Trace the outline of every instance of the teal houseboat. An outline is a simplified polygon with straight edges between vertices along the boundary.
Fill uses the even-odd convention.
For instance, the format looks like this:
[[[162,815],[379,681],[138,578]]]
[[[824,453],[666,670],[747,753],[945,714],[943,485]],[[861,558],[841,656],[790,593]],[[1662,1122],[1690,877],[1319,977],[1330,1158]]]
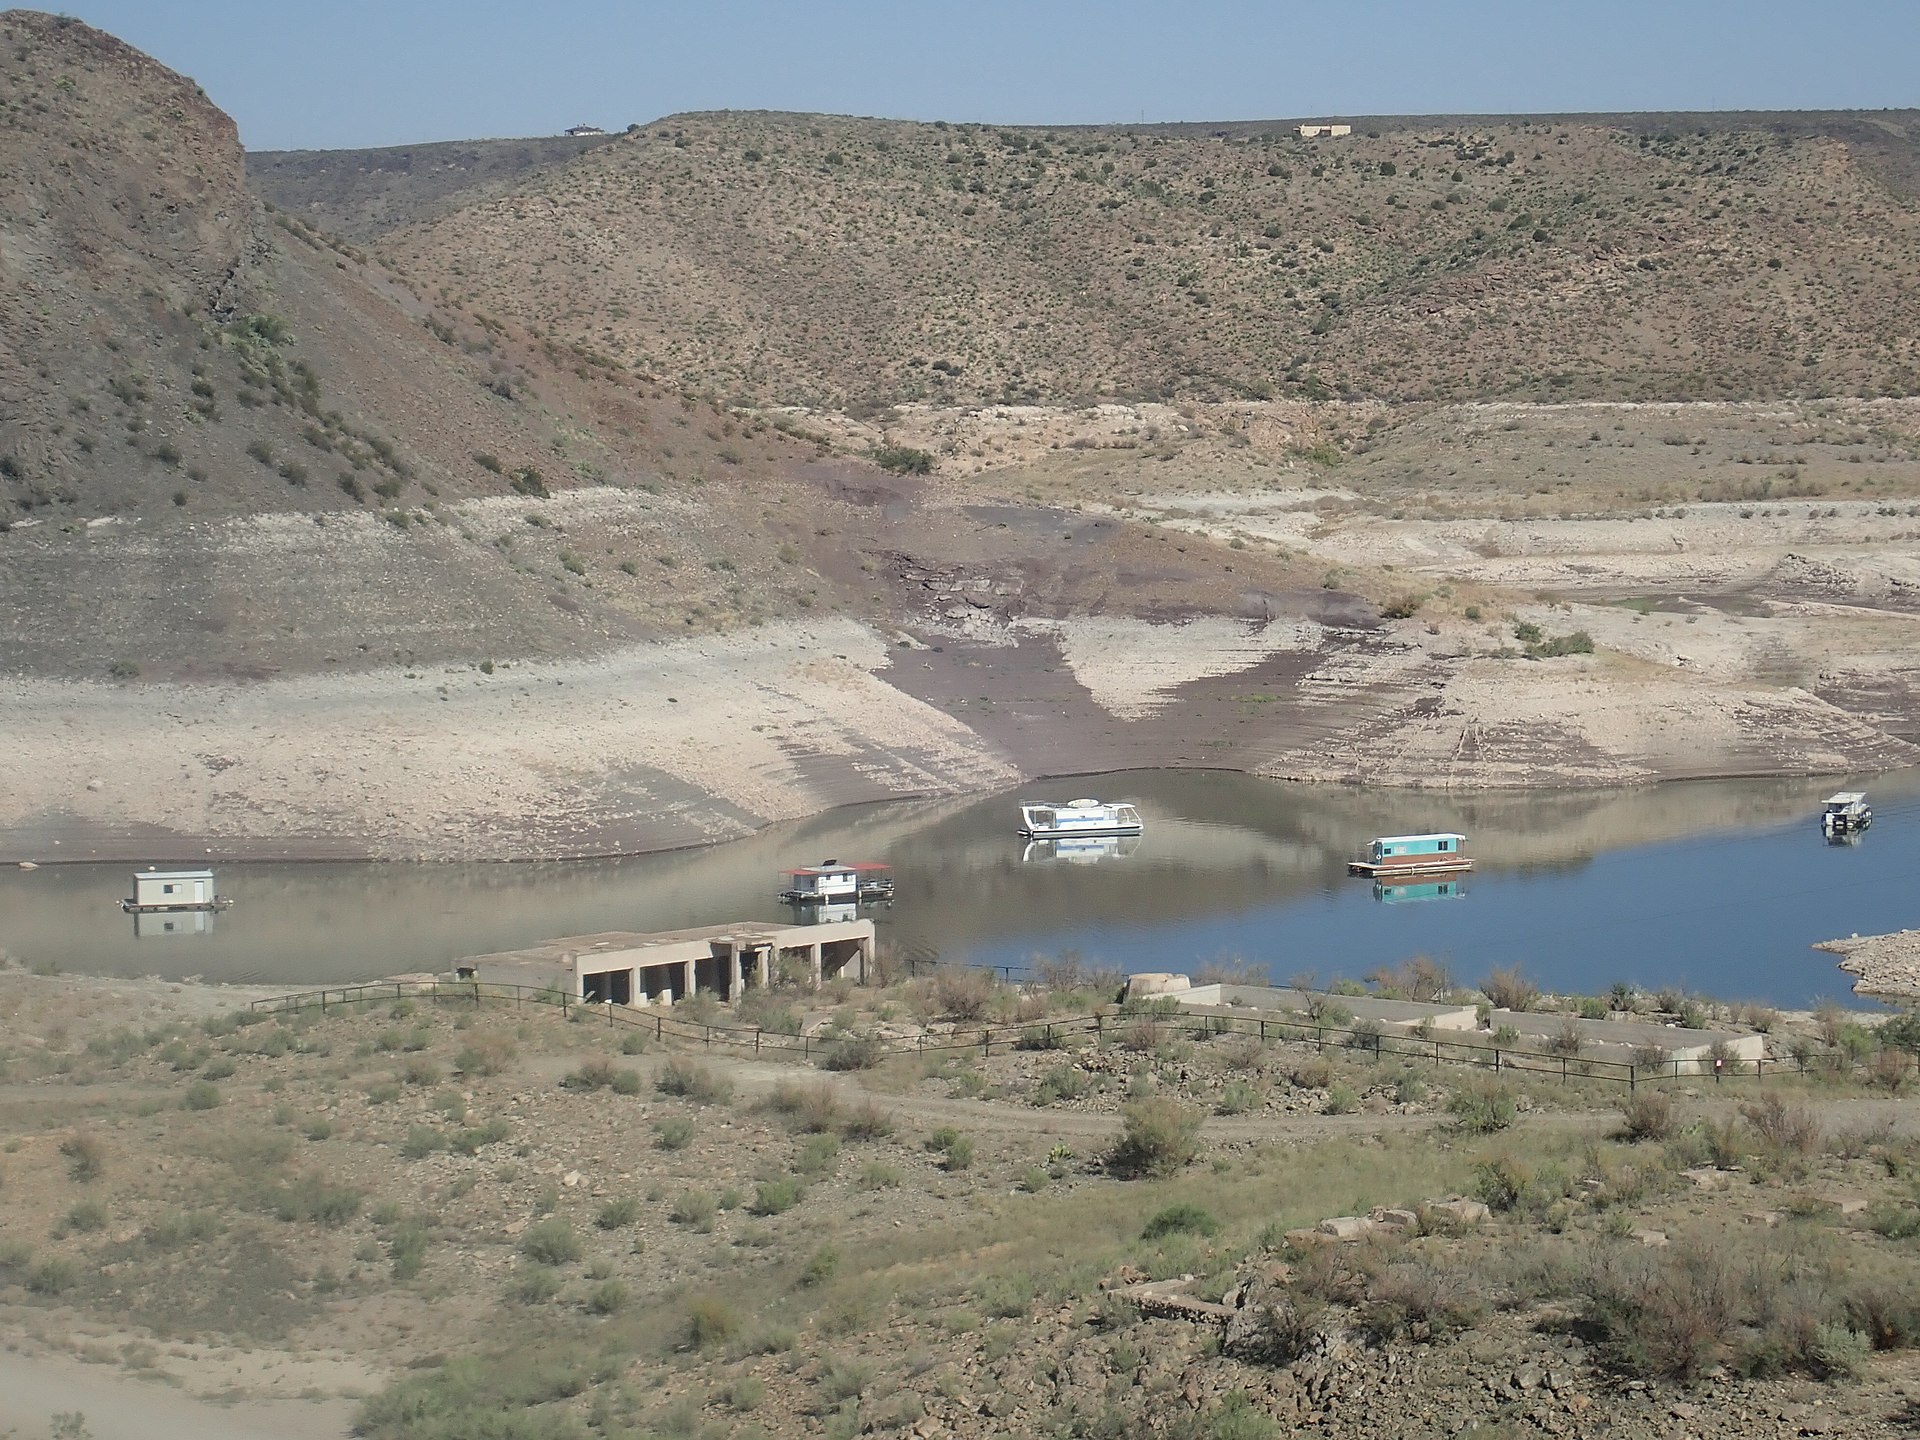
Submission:
[[[1452,832],[1384,837],[1373,840],[1362,857],[1349,862],[1349,873],[1375,877],[1400,877],[1411,874],[1434,875],[1461,873],[1472,870],[1475,862],[1464,853],[1467,836]]]

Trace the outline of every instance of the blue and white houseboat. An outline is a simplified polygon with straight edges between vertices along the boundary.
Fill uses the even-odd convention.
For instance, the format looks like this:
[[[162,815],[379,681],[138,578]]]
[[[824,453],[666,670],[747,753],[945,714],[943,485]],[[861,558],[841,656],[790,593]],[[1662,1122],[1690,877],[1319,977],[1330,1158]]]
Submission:
[[[1464,853],[1467,836],[1452,832],[1383,837],[1373,840],[1361,857],[1349,862],[1349,873],[1381,878],[1398,878],[1409,875],[1438,875],[1463,873],[1474,869],[1474,861]]]

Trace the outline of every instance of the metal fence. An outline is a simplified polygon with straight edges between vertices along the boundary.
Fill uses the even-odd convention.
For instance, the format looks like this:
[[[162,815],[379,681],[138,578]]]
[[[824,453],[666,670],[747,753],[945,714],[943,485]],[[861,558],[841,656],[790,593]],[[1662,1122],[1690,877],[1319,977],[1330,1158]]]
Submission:
[[[847,1046],[877,1044],[883,1054],[911,1055],[1063,1050],[1090,1041],[1097,1046],[1111,1040],[1145,1049],[1169,1036],[1209,1039],[1236,1034],[1256,1039],[1263,1045],[1283,1042],[1380,1058],[1392,1056],[1439,1065],[1464,1065],[1493,1072],[1618,1084],[1632,1091],[1643,1083],[1684,1079],[1765,1079],[1769,1074],[1802,1073],[1809,1067],[1796,1059],[1727,1057],[1705,1061],[1671,1059],[1655,1065],[1525,1049],[1461,1035],[1399,1034],[1265,1015],[1228,1015],[1129,1007],[1054,1020],[957,1026],[949,1033],[872,1041],[837,1035],[794,1034],[761,1027],[700,1021],[659,1010],[584,1001],[564,990],[472,981],[417,981],[397,980],[325,988],[253,1001],[251,1010],[279,1014],[316,1010],[323,1014],[379,1003],[413,999],[445,1004],[551,1010],[576,1023],[591,1023],[746,1054],[787,1054],[806,1060],[852,1059]]]

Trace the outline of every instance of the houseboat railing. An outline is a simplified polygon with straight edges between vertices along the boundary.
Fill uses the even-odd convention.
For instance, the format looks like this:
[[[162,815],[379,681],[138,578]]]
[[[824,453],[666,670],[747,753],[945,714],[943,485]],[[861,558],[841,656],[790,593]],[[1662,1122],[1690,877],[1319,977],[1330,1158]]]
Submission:
[[[1655,1081],[1752,1079],[1817,1070],[1819,1058],[1775,1057],[1672,1058],[1656,1064],[1519,1048],[1461,1034],[1397,1034],[1270,1015],[1234,1015],[1163,1009],[1151,1003],[1044,1021],[958,1025],[951,1032],[880,1041],[882,1053],[908,1055],[1063,1050],[1078,1042],[1151,1042],[1164,1035],[1206,1040],[1234,1034],[1257,1038],[1261,1044],[1292,1043],[1369,1055],[1376,1059],[1394,1056],[1439,1065],[1463,1065],[1493,1072],[1619,1084],[1630,1090]],[[791,1034],[755,1026],[719,1024],[676,1016],[671,1011],[589,1002],[560,989],[469,981],[396,980],[323,988],[254,1000],[249,1009],[272,1014],[345,1011],[370,1004],[415,998],[447,1004],[493,1005],[554,1010],[564,1018],[646,1033],[658,1042],[671,1039],[754,1054],[789,1053],[805,1060],[830,1057],[848,1039],[845,1035]]]

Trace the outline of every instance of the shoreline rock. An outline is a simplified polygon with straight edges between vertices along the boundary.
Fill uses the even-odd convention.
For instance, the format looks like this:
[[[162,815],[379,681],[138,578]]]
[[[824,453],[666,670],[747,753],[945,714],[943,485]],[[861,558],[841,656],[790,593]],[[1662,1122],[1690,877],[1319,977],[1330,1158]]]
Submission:
[[[1838,968],[1856,977],[1852,989],[1858,994],[1910,1000],[1920,999],[1920,930],[1908,929],[1886,934],[1850,937],[1819,942],[1811,948],[1839,955]]]

